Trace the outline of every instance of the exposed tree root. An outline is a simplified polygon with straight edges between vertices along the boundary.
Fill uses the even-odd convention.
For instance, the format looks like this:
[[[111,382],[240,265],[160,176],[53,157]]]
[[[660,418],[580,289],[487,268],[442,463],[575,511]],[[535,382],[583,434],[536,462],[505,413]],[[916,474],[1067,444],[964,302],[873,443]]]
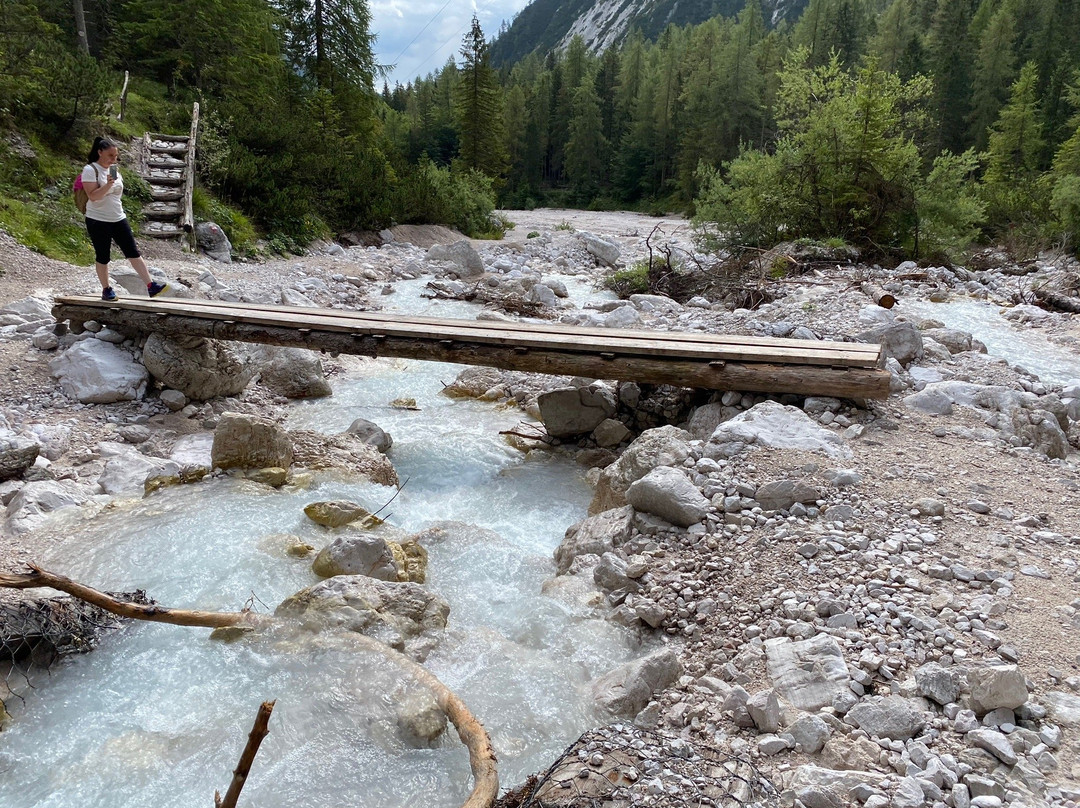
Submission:
[[[461,740],[469,752],[474,788],[461,808],[490,808],[498,794],[497,760],[487,733],[460,698],[425,668],[397,651],[367,636],[350,632],[343,635],[363,650],[380,654],[432,691],[440,708],[455,727]],[[33,565],[28,565],[31,571],[27,573],[0,573],[0,587],[17,589],[48,587],[62,591],[121,617],[180,625],[215,628],[241,625],[256,628],[276,623],[276,618],[247,611],[230,613],[185,610],[123,602],[104,593]]]

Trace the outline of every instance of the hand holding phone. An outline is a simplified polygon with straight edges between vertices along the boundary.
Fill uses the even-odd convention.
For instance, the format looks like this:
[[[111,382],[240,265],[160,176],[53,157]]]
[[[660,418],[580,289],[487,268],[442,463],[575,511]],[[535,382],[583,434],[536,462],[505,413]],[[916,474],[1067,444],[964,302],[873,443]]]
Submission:
[[[118,176],[117,166],[114,164],[109,167],[109,176],[110,180],[116,180]]]

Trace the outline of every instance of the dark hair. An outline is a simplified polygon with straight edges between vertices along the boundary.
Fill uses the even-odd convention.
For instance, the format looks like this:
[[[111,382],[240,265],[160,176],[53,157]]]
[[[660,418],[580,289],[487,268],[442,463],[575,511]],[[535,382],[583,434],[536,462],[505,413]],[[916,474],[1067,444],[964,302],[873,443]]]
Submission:
[[[88,156],[88,163],[94,163],[99,159],[101,151],[110,149],[116,146],[112,141],[102,137],[96,137],[94,141]]]

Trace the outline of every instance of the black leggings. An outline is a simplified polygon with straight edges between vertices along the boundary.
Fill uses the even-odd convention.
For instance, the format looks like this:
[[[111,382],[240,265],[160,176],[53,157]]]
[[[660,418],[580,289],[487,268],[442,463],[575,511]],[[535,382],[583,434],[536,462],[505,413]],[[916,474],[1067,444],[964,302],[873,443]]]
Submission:
[[[115,241],[127,259],[139,258],[141,254],[136,245],[132,231],[126,218],[116,222],[107,222],[86,218],[86,227],[95,251],[95,263],[107,265],[110,261],[111,242]]]

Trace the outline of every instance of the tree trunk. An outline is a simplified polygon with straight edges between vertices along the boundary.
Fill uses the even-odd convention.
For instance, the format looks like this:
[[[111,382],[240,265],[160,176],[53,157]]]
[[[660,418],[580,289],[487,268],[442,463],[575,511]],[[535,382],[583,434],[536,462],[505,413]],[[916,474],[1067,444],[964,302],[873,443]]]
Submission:
[[[83,0],[72,0],[74,17],[77,35],[79,49],[84,55],[89,55],[89,50],[87,33],[85,19]]]

